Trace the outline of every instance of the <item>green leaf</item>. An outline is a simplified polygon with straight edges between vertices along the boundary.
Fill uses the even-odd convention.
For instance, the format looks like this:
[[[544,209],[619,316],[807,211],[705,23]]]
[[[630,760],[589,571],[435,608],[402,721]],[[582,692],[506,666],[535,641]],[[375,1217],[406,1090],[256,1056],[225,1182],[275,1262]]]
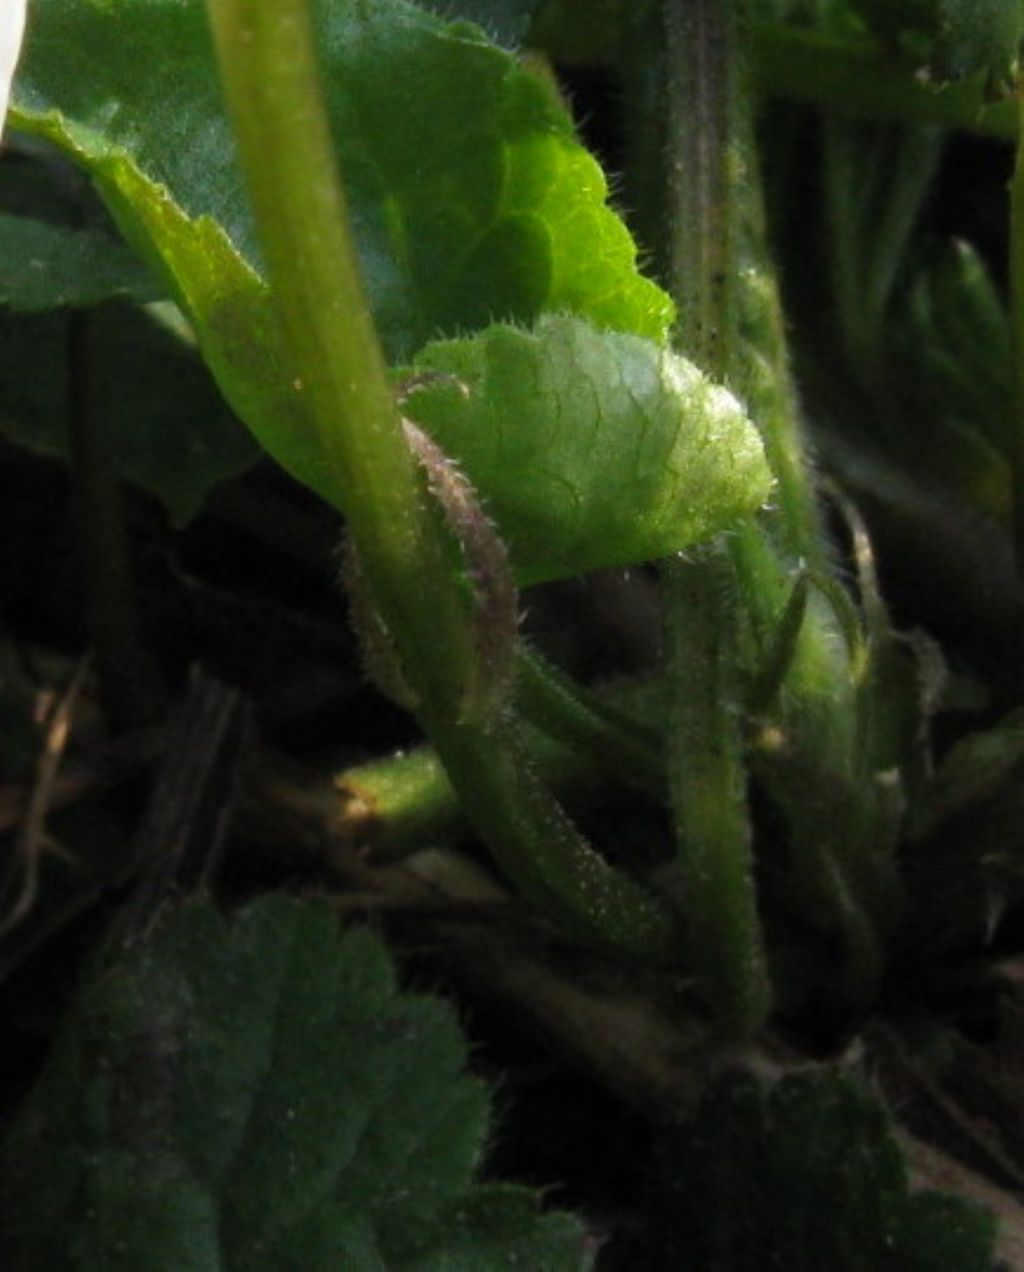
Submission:
[[[950,747],[936,774],[918,831],[919,836],[930,835],[943,820],[965,813],[975,818],[981,817],[986,806],[994,804],[1000,788],[1016,777],[1024,760],[1024,713],[1019,709],[1011,712],[991,728],[969,734]]]
[[[991,93],[998,94],[1012,91],[1024,29],[1024,3],[1020,0],[939,0],[940,27],[941,35],[935,69],[941,77],[956,79],[979,73],[984,74]]]
[[[275,898],[256,902],[228,923],[206,904],[194,902],[166,909],[140,943],[110,950],[84,984],[40,1082],[21,1111],[0,1153],[0,1194],[6,1219],[0,1245],[10,1267],[211,1269],[393,1269],[409,1272],[504,1269],[515,1261],[556,1272],[582,1266],[581,1232],[567,1215],[540,1216],[527,1190],[473,1182],[487,1133],[487,1095],[480,1084],[464,1075],[465,1046],[450,1012],[438,1001],[398,993],[386,950],[366,931],[343,931],[328,906]]]
[[[938,479],[988,511],[1009,518],[1009,471],[1014,445],[1014,387],[1010,321],[1005,304],[979,254],[965,242],[954,242],[935,254],[920,267],[901,311],[896,312],[889,338],[889,356],[902,412],[902,428],[909,466],[920,474],[929,469]]]
[[[920,520],[922,539],[931,543],[927,570],[950,564],[949,552],[936,550],[937,536],[948,543],[961,542],[979,553],[979,562],[959,564],[963,579],[995,601],[1006,585],[987,577],[998,564],[989,544],[980,547],[979,534],[996,535],[1010,519],[1014,384],[1007,308],[977,252],[965,243],[955,242],[932,249],[908,271],[907,285],[893,306],[881,331],[875,384],[886,387],[869,412],[854,398],[845,426],[859,439],[856,457],[834,456],[847,471],[858,500],[873,505],[884,499],[886,522],[894,513],[904,524],[893,531],[905,555],[912,539],[906,528],[908,519]],[[965,611],[966,597],[952,594],[950,579],[916,584],[937,598],[945,597],[951,613]],[[870,454],[865,444],[873,436],[891,471],[867,472],[883,457]],[[988,558],[983,573],[977,572],[981,558]],[[906,488],[896,490],[893,478]]]
[[[407,401],[406,411],[427,429],[484,494],[523,581],[530,582],[667,555],[711,536],[757,508],[769,494],[770,478],[758,435],[735,398],[709,381],[689,362],[635,336],[596,331],[583,321],[565,316],[546,316],[530,331],[497,324],[475,338],[430,344],[415,361],[415,371],[428,377]]]
[[[791,1075],[771,1084],[735,1070],[714,1081],[690,1126],[663,1135],[648,1243],[657,1264],[639,1263],[634,1266],[689,1267],[724,1272],[902,1272],[940,1267],[952,1272],[989,1272],[993,1265],[994,1221],[975,1204],[933,1192],[909,1193],[906,1169],[883,1106],[847,1075],[837,1071]]]
[[[829,222],[830,263],[841,330],[853,369],[868,382],[877,375],[886,319],[910,239],[938,162],[943,138],[936,130],[885,125],[866,126],[861,122],[829,118],[824,128],[824,180]]]
[[[112,304],[85,315],[69,316],[65,311],[0,316],[0,434],[29,449],[66,458],[68,454],[68,426],[76,391],[69,373],[70,324],[85,321],[92,325],[91,383],[103,396],[106,434],[117,472],[159,496],[176,525],[188,521],[199,509],[212,486],[249,466],[258,455],[252,440],[229,411],[194,350],[165,324],[177,315],[164,305],[146,308]]]
[[[550,87],[465,24],[451,25],[400,0],[356,4],[335,0],[318,6],[327,95],[372,308],[390,356],[407,359],[429,339],[481,327],[498,318],[529,323],[544,309],[566,309],[607,327],[664,339],[673,311],[668,297],[636,271],[636,248],[623,224],[607,205],[607,185],[598,164],[575,140],[571,121]],[[234,409],[280,462],[331,502],[344,507],[344,498],[306,426],[300,388],[281,354],[283,346],[266,286],[217,84],[202,0],[37,0],[14,98],[13,126],[44,136],[88,169],[126,236],[157,270],[195,327],[205,357]]]
[[[160,291],[153,276],[125,246],[96,230],[58,226],[30,218],[0,213],[0,307],[23,312],[36,312],[64,306],[91,306],[113,297],[149,301],[160,299]]]

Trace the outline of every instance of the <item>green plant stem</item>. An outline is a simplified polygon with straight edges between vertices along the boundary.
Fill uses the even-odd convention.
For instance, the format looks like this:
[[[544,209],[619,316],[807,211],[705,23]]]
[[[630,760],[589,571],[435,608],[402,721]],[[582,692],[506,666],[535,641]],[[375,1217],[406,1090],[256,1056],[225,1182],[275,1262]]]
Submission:
[[[378,603],[393,633],[434,633],[416,649],[416,688],[436,712],[455,717],[472,662],[472,634],[440,547],[414,458],[406,442],[377,336],[367,305],[348,229],[348,216],[323,103],[306,0],[277,0],[273,3],[213,0],[209,5],[227,100],[245,167],[250,195],[279,312],[325,464],[336,472],[339,486],[347,492],[345,515]]]
[[[451,841],[467,834],[466,818],[434,748],[425,746],[398,755],[356,766],[337,774],[321,804],[323,821],[332,827],[331,832],[365,846],[374,862],[398,861],[426,843]],[[533,763],[541,778],[571,806],[598,806],[622,775],[619,749],[575,745],[527,722],[525,732]],[[663,713],[664,689],[659,681],[623,681],[591,695],[614,717],[644,722],[645,733],[661,738],[664,728]],[[659,751],[647,779],[652,785],[656,774],[663,777],[664,757]]]
[[[731,1],[698,0],[694,3],[669,0],[664,4],[665,42],[668,65],[667,125],[668,169],[671,184],[669,273],[670,289],[679,309],[678,329],[681,346],[710,376],[721,381],[737,366],[738,304],[733,273],[739,231],[735,165],[741,161],[735,149],[738,86],[733,65],[736,21]]]
[[[781,22],[751,22],[749,43],[752,86],[758,97],[796,102],[844,117],[899,124],[928,126],[1014,142],[1018,133],[1017,108],[1012,100],[987,101],[984,75],[975,75],[961,81],[935,86],[923,81],[918,63],[884,49],[872,39],[841,37]],[[572,0],[544,6],[530,36],[556,63],[589,67],[622,65],[623,33],[642,6],[616,4],[581,31]]]
[[[524,651],[517,664],[516,705],[525,723],[604,768],[607,773],[660,798],[664,788],[664,768],[659,729],[655,729],[618,707],[608,698],[586,690],[538,654]]]
[[[663,567],[668,682],[672,693],[672,716],[669,723],[669,784],[676,827],[680,886],[684,899],[689,953],[704,993],[722,1025],[733,1034],[753,1034],[768,1016],[771,994],[753,876],[752,846],[738,708],[736,588],[732,569],[721,549],[714,546]],[[670,288],[679,308],[678,338],[682,349],[716,380],[736,383],[733,374],[741,361],[737,270],[740,211],[737,190],[742,159],[736,148],[738,100],[735,14],[730,0],[663,0],[666,67],[667,163],[670,228],[668,263]]]
[[[1012,452],[1013,524],[1014,546],[1018,579],[1024,580],[1024,142],[1019,142],[1011,187],[1010,262],[1010,294],[1013,354],[1014,359],[1016,415]],[[1024,77],[1018,85],[1018,108],[1024,121]]]
[[[736,599],[731,567],[720,547],[713,545],[685,564],[671,563],[665,568],[667,671],[675,701],[668,739],[669,781],[678,842],[677,863],[685,913],[688,950],[699,979],[698,991],[705,997],[720,1022],[731,1034],[753,1034],[768,1016],[772,998],[757,902],[736,676]]]
[[[94,312],[72,312],[68,321],[69,447],[75,518],[78,526],[89,635],[95,651],[97,672],[106,715],[114,730],[125,731],[152,723],[163,711],[163,688],[155,659],[142,642],[124,513],[123,496],[111,449],[106,407],[112,381],[105,372],[102,346],[97,337],[97,325],[103,321],[102,310]]]
[[[686,5],[665,0],[663,7],[666,66],[664,96],[666,160],[664,170],[669,192],[667,283],[679,309],[678,338],[682,347],[712,378],[728,384],[744,400],[758,426],[778,488],[777,533],[788,556],[819,568],[824,562],[815,501],[805,467],[777,285],[769,259],[747,87],[740,62],[738,20],[731,6]],[[757,533],[750,527],[739,535]]]
[[[405,437],[361,280],[321,94],[308,0],[208,0],[228,107],[233,120],[270,280],[325,464],[333,467],[347,496],[345,515],[363,570],[417,702],[418,719],[434,743],[465,808],[500,866],[526,897],[572,936],[642,958],[669,958],[675,941],[673,917],[645,889],[606,864],[584,841],[530,767],[514,718],[498,709],[487,720],[464,720],[463,708],[481,668],[472,612],[446,559],[444,539]]]
[[[527,898],[558,924],[566,936],[621,956],[650,962],[670,962],[679,952],[678,923],[668,905],[620,871],[611,867],[586,844],[546,785],[534,774],[534,762],[521,731],[512,723],[506,723],[501,741],[477,729],[432,730],[428,719],[426,725],[470,820],[488,844],[499,866]]]
[[[759,184],[738,47],[739,26],[732,6],[715,0],[665,1],[669,159],[666,168],[672,214],[670,281],[680,309],[679,342],[709,374],[739,391],[759,425],[778,484],[778,507],[770,517],[738,527],[722,553],[670,565],[664,570],[669,680],[674,690],[669,776],[679,837],[679,862],[693,957],[718,1011],[738,1030],[755,1028],[770,1001],[753,877],[742,720],[744,668],[763,672],[766,660],[785,670],[771,717],[801,755],[826,756],[839,775],[848,775],[854,729],[853,660],[837,646],[834,617],[816,596],[802,605],[785,633],[795,565],[808,570],[808,581],[828,579],[828,562],[801,443],[775,281],[765,243]],[[789,827],[796,877],[813,882],[814,907],[827,906],[847,944],[850,998],[869,995],[879,959],[876,935],[853,886],[859,863],[843,853],[870,850],[851,829],[834,849],[821,804],[776,781],[770,788]]]

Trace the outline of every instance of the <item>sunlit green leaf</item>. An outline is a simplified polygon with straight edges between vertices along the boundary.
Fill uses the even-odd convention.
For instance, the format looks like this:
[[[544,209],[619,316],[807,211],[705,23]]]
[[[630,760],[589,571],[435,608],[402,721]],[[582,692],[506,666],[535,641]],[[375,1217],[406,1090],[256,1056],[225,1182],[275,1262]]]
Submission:
[[[431,337],[465,331],[505,317],[528,322],[546,308],[569,309],[605,326],[663,339],[672,312],[668,298],[635,270],[635,248],[623,224],[607,206],[607,184],[596,162],[575,140],[570,119],[549,86],[464,24],[453,26],[400,0],[358,5],[333,0],[318,7],[329,102],[372,307],[386,345],[394,356],[409,356]],[[285,365],[223,110],[201,0],[125,0],[114,8],[101,0],[38,0],[15,98],[13,124],[48,138],[89,170],[127,237],[160,273],[196,328],[203,352],[233,406],[271,454],[334,503],[345,503],[306,428],[293,376]]]
[[[435,376],[410,396],[406,408],[464,468],[483,493],[522,577],[531,581],[665,555],[704,539],[756,509],[769,494],[770,478],[758,435],[735,398],[709,381],[689,362],[636,337],[597,331],[579,319],[549,315],[530,332],[501,324],[474,338],[429,345],[416,360],[415,369]]]

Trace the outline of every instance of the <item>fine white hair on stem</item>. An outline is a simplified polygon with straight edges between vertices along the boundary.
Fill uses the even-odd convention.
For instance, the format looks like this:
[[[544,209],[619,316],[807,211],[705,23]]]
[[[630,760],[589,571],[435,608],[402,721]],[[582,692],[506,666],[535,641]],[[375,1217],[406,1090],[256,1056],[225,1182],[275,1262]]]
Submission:
[[[21,48],[25,22],[27,0],[0,0],[0,135],[6,116],[10,89]]]

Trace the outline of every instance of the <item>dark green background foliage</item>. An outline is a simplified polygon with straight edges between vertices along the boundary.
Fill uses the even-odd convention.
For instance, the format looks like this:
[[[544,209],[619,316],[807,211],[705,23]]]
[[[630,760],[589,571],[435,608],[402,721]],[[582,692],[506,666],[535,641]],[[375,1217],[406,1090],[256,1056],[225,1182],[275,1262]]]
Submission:
[[[654,1221],[635,1264],[651,1270],[693,1268],[706,1272],[923,1272],[941,1268],[986,1272],[991,1268],[994,1222],[978,1207],[934,1192],[908,1194],[906,1170],[881,1105],[851,1076],[825,1071],[767,1081],[743,1072],[726,1072],[712,1083],[693,1122],[682,1131],[662,1134],[653,1203]]]
[[[5,1216],[0,1246],[10,1268],[129,1269],[156,1267],[183,1272],[229,1269],[477,1271],[518,1266],[567,1271],[581,1267],[580,1230],[567,1216],[538,1217],[530,1194],[510,1186],[477,1184],[473,1178],[488,1134],[487,1095],[480,1083],[464,1075],[465,1048],[451,1013],[441,1002],[398,993],[387,953],[364,931],[342,932],[328,906],[281,899],[259,901],[227,921],[201,901],[168,906],[142,939],[107,948],[79,991],[43,1077],[6,1138],[0,1159],[0,1206]]]

